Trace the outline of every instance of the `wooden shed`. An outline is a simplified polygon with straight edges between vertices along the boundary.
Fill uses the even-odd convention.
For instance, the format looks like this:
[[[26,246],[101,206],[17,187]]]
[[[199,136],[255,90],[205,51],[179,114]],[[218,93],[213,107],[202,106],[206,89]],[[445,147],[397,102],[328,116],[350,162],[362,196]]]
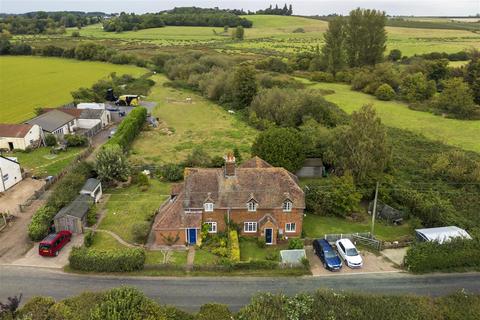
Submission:
[[[100,199],[102,195],[102,190],[101,181],[93,178],[89,178],[81,189],[80,194],[83,194],[88,195],[94,199],[96,203],[99,202]]]
[[[85,194],[81,194],[73,201],[67,206],[61,209],[54,217],[54,221],[56,232],[63,230],[68,230],[74,233],[83,233],[83,229],[86,224],[87,213],[94,202],[94,198],[89,195]]]

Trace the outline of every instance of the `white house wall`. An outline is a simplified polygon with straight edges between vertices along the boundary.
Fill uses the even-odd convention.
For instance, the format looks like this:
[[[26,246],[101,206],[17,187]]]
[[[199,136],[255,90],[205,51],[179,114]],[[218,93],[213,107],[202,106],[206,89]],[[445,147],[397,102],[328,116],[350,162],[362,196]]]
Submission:
[[[9,149],[9,142],[13,143],[13,148],[15,149],[24,150],[42,138],[40,137],[41,133],[41,129],[38,125],[34,125],[27,134],[26,134],[24,138],[4,137],[0,137],[0,149]]]
[[[17,163],[0,157],[0,193],[7,190],[22,180],[22,177],[20,165]]]

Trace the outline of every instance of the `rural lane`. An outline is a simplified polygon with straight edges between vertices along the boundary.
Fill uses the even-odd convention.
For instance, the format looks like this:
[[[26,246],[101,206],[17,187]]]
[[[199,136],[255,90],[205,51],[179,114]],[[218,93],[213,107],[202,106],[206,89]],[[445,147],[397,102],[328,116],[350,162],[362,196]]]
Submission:
[[[389,273],[336,275],[317,277],[309,277],[291,278],[287,277],[275,278],[231,277],[179,277],[171,278],[99,276],[69,274],[56,270],[51,269],[10,266],[0,266],[0,301],[4,301],[9,296],[23,294],[24,298],[23,302],[35,295],[46,295],[61,299],[75,295],[87,290],[94,291],[104,290],[123,285],[136,287],[144,292],[148,296],[160,303],[174,305],[186,311],[197,311],[201,305],[210,302],[226,303],[233,310],[237,310],[249,302],[251,296],[258,292],[282,292],[289,294],[306,291],[313,291],[320,288],[332,288],[336,290],[348,290],[360,292],[396,294],[411,294],[436,296],[443,295],[462,289],[480,294],[480,273],[417,275],[411,275],[404,273]]]

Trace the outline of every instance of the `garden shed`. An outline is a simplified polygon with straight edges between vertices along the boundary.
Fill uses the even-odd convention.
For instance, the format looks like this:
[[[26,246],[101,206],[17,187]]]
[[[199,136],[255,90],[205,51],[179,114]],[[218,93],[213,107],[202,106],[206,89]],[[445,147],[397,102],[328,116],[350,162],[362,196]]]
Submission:
[[[97,179],[91,178],[89,178],[81,189],[80,194],[88,195],[94,199],[96,203],[99,202],[100,199],[102,195],[102,190],[101,181]]]
[[[68,230],[74,233],[83,233],[83,228],[86,223],[87,215],[90,208],[94,202],[94,198],[87,194],[81,194],[73,201],[69,205],[64,207],[55,215],[54,219],[54,223],[56,232],[63,230]]]
[[[435,241],[441,244],[442,243],[447,242],[453,239],[453,238],[457,238],[472,239],[471,237],[465,230],[455,226],[449,226],[445,227],[428,228],[420,229],[415,229],[417,241],[424,242],[431,241],[431,242]]]

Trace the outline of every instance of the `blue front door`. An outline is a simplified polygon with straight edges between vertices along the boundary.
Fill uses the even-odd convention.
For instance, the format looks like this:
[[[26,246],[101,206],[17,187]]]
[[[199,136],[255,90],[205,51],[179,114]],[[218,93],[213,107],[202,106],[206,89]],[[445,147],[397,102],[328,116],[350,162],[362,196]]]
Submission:
[[[196,244],[197,240],[197,234],[196,229],[187,229],[188,235],[188,243],[191,244]]]
[[[265,240],[266,244],[272,244],[272,240],[273,230],[270,228],[266,228],[265,231]]]

